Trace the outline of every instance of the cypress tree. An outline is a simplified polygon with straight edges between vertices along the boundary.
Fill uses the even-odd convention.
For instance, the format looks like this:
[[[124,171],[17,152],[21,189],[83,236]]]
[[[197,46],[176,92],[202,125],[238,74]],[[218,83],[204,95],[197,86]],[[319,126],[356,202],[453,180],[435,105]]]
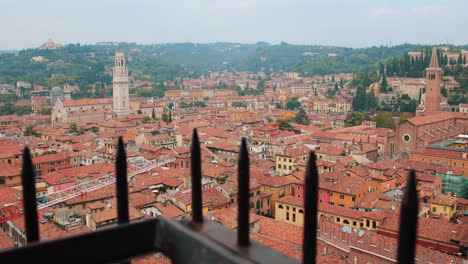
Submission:
[[[382,76],[382,81],[380,89],[380,92],[385,93],[389,92],[388,91],[387,86],[388,88],[388,84],[387,79],[385,75]]]

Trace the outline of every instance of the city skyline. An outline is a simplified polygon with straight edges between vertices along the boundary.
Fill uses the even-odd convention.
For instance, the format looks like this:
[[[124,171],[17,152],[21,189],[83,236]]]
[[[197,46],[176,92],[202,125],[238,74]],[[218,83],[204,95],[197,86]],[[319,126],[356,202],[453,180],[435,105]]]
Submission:
[[[404,1],[373,1],[363,0],[343,1],[339,0],[329,1],[316,0],[312,1],[298,0],[294,1],[272,0],[220,1],[206,0],[194,2],[182,0],[170,2],[158,1],[139,1],[130,3],[125,1],[83,1],[79,6],[52,0],[43,2],[23,1],[20,8],[17,2],[9,1],[1,4],[5,14],[0,19],[1,27],[0,32],[4,37],[0,49],[16,49],[35,48],[50,38],[60,44],[72,43],[91,44],[102,41],[134,42],[143,44],[187,42],[204,43],[222,42],[253,43],[264,41],[275,44],[282,41],[293,44],[301,44],[351,47],[356,48],[384,45],[392,46],[405,43],[424,44],[437,44],[446,43],[461,45],[468,43],[466,37],[468,29],[456,25],[468,24],[468,18],[463,15],[468,8],[468,3],[459,0],[449,1],[412,1],[408,4]]]

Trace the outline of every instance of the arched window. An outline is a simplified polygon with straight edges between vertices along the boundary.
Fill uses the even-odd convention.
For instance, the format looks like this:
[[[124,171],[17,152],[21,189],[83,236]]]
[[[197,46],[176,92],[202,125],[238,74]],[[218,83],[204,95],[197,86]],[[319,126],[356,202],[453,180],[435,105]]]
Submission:
[[[302,214],[305,212],[301,209],[299,209],[298,212]]]
[[[376,221],[372,221],[372,228],[374,228],[375,230],[376,226]]]
[[[256,205],[256,209],[260,209],[260,200],[257,200]]]
[[[255,208],[254,207],[254,206],[253,202],[250,202],[250,208],[249,209]]]
[[[370,226],[370,222],[367,218],[366,223],[366,227],[369,227]]]
[[[283,206],[281,204],[277,207],[280,209],[283,209]]]
[[[343,220],[343,224],[348,224],[349,225],[350,224],[348,220]]]

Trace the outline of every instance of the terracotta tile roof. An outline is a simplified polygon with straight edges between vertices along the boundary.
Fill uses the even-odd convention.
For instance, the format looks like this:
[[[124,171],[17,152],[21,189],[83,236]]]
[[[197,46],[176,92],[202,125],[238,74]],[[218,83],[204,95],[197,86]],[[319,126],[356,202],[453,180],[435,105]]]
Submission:
[[[288,145],[282,153],[276,155],[290,157],[296,157],[305,155],[309,154],[309,153],[311,150],[303,144],[298,144],[294,145]]]
[[[259,183],[262,185],[274,187],[279,187],[284,186],[289,184],[293,184],[297,182],[297,180],[294,176],[290,175],[286,175],[288,176],[267,177],[265,177],[259,180]]]
[[[23,146],[19,145],[0,145],[0,158],[7,158],[15,156],[20,155],[22,154],[22,150]]]
[[[440,113],[435,113],[430,115],[420,116],[414,117],[406,120],[404,120],[409,122],[414,125],[418,126],[427,124],[434,123],[455,118],[468,118],[468,114],[466,113],[454,112],[438,112]]]
[[[88,104],[92,105],[99,104],[107,104],[112,103],[112,98],[103,98],[101,99],[87,99],[73,100],[63,101],[63,105],[65,106],[82,105]]]
[[[457,201],[458,199],[459,198],[448,195],[442,194],[441,192],[430,198],[430,203],[444,205],[449,206],[453,206]]]
[[[115,186],[113,185],[109,185],[99,189],[89,192],[85,195],[76,197],[65,201],[65,204],[68,205],[78,204],[93,201],[102,200],[110,198],[115,196]]]
[[[92,203],[88,203],[87,206],[90,209],[102,209],[107,207],[107,205],[101,201],[97,201],[99,202]]]
[[[3,249],[14,247],[15,245],[8,235],[1,229],[0,230],[0,250]]]
[[[18,176],[21,175],[21,166],[20,164],[16,164],[16,165],[0,162],[0,177]]]
[[[411,153],[415,154],[424,155],[439,157],[459,158],[462,159],[464,153],[461,151],[457,151],[441,149],[428,148],[426,147],[427,148],[422,148],[416,149]]]
[[[352,195],[357,195],[360,189],[366,185],[366,181],[364,179],[356,177],[343,177],[338,183],[330,186],[329,189],[330,191],[342,193]]]
[[[142,207],[146,205],[149,205],[155,202],[157,198],[152,195],[146,195],[140,192],[136,192],[134,193],[129,194],[129,203],[134,206],[138,208],[138,207]]]
[[[171,203],[168,203],[165,205],[161,203],[154,203],[156,204],[152,204],[163,214],[161,216],[168,218],[175,218],[184,215],[184,212],[180,209]]]
[[[117,218],[117,209],[115,208],[111,208],[103,211],[92,214],[91,213],[91,218],[97,223],[115,219]],[[143,216],[145,216],[132,206],[129,206],[129,214],[130,220],[134,220],[143,218]]]
[[[0,184],[0,203],[7,204],[13,203],[17,202],[22,199],[22,191],[20,190],[14,189],[2,184]]]
[[[426,218],[418,217],[418,231],[417,235],[418,237],[430,239],[434,241],[439,241],[454,244],[451,240],[452,232],[458,230],[461,224],[452,223],[445,219],[441,218],[441,219]],[[383,229],[398,232],[399,228],[399,213],[389,214],[386,220],[381,223],[378,227],[378,229]]]
[[[268,247],[280,252],[285,255],[295,259],[299,261],[302,259],[302,247],[296,245],[291,243],[274,238],[268,236],[263,234],[252,232],[251,231],[250,236],[253,240],[254,240]]]
[[[58,170],[59,173],[68,177],[73,177],[82,178],[91,177],[94,179],[104,176],[108,174],[112,174],[115,173],[115,167],[113,164],[107,163],[99,163],[97,164],[96,164],[85,166],[74,168],[70,168]]]
[[[259,233],[267,236],[268,237],[277,239],[291,243],[295,245],[299,245],[299,246],[303,245],[303,228],[293,225],[282,222],[269,218],[257,215],[251,215],[251,217],[259,221]]]
[[[77,180],[73,178],[68,177],[56,171],[54,171],[52,172],[47,174],[40,177],[41,178],[48,184],[52,186],[54,185],[72,182],[76,182]]]

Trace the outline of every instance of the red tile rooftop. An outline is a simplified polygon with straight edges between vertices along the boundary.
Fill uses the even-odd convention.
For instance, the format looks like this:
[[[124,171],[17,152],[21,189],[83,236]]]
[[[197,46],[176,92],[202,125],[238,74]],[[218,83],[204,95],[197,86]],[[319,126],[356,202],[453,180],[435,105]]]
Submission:
[[[165,204],[165,205],[161,203],[157,203],[153,204],[162,214],[161,215],[162,217],[171,218],[175,218],[184,215],[184,212],[180,209],[171,203],[169,202]]]
[[[117,209],[115,208],[111,208],[92,214],[91,213],[91,218],[97,223],[99,223],[115,219],[117,219]],[[143,216],[145,216],[132,206],[129,206],[129,216],[130,220],[134,220],[143,218]]]
[[[0,230],[0,250],[13,247],[16,245],[14,243],[7,234],[1,229]]]
[[[75,100],[63,101],[63,104],[66,106],[70,106],[84,104],[107,104],[112,102],[112,98],[103,98],[101,99],[85,99]]]
[[[461,224],[452,223],[445,219],[440,219],[426,218],[418,217],[418,228],[417,237],[423,238],[430,239],[434,241],[439,241],[447,243],[454,244],[451,240],[452,235],[452,231],[458,230]],[[384,220],[377,228],[384,231],[389,230],[394,232],[398,232],[399,228],[399,221],[400,213],[395,213],[393,214],[389,214],[386,220]]]
[[[0,184],[0,204],[8,204],[17,202],[21,200],[22,198],[22,191],[20,190],[15,189],[2,184]]]
[[[458,151],[441,149],[436,149],[425,147],[427,148],[419,148],[412,151],[413,154],[426,155],[440,157],[458,158],[462,159],[464,154],[462,151]]]
[[[288,176],[267,177],[264,177],[258,181],[262,185],[274,187],[279,187],[284,186],[289,184],[293,184],[298,181],[297,180],[297,179],[291,175],[286,175]]]

